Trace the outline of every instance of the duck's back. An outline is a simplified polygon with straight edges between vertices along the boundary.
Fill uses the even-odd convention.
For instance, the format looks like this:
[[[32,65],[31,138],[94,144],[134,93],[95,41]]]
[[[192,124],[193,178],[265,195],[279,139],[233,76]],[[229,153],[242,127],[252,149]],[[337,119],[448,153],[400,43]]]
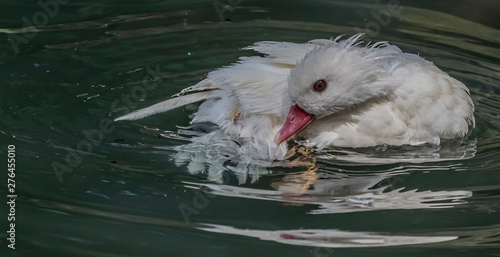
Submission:
[[[421,61],[416,61],[405,65],[395,71],[393,76],[404,78],[401,86],[394,92],[393,96],[390,100],[399,111],[398,116],[408,124],[410,136],[416,143],[420,140],[430,143],[439,144],[440,138],[449,139],[463,137],[467,134],[469,128],[475,126],[475,120],[473,114],[474,106],[467,87],[461,82],[451,77],[446,73],[442,71],[432,63],[421,59]]]

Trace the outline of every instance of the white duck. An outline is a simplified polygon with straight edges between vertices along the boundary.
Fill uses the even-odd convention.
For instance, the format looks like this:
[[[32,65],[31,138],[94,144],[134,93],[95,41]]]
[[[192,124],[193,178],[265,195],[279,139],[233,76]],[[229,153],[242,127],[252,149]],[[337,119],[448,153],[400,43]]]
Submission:
[[[211,124],[214,129],[197,140],[203,144],[212,144],[216,141],[236,142],[242,154],[256,155],[260,158],[282,159],[287,151],[286,141],[296,137],[303,139],[302,144],[322,149],[327,146],[364,147],[386,144],[399,145],[440,144],[440,139],[450,139],[464,137],[475,123],[473,114],[474,106],[466,86],[439,69],[431,62],[425,60],[414,54],[404,53],[397,47],[384,42],[361,46],[361,33],[344,40],[339,37],[333,40],[313,40],[304,44],[281,42],[258,42],[247,48],[265,54],[265,56],[241,57],[236,64],[210,72],[207,78],[196,85],[185,89],[174,98],[120,117],[115,120],[134,120],[196,102],[202,102],[190,123],[195,127],[200,124]],[[193,91],[202,91],[190,94],[185,94]]]

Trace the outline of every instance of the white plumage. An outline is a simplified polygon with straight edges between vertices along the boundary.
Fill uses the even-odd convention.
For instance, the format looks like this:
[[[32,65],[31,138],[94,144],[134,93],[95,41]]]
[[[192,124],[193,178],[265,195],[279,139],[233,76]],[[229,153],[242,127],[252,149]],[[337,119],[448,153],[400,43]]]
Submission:
[[[361,47],[359,39],[362,35],[358,34],[345,40],[314,40],[304,44],[280,42],[259,42],[247,48],[265,54],[265,56],[241,57],[237,63],[209,73],[207,78],[196,85],[185,89],[174,98],[118,118],[115,120],[134,120],[195,102],[202,102],[190,124],[215,124],[217,129],[194,140],[199,143],[212,144],[227,141],[236,142],[241,155],[249,155],[251,159],[281,159],[287,151],[286,139],[297,137],[305,145],[320,148],[329,146],[362,147],[386,144],[393,145],[415,145],[427,143],[439,145],[441,139],[463,138],[474,124],[474,106],[466,86],[439,69],[432,63],[413,54],[403,53],[398,47],[382,42]],[[325,88],[318,89],[313,85],[321,80]]]

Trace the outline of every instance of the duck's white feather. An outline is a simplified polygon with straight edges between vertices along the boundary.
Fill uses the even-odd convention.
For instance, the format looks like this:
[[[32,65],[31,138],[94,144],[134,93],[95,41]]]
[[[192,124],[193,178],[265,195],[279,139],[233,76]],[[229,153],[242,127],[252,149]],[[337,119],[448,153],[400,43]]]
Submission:
[[[318,46],[323,45],[330,40],[317,40],[308,42],[307,44],[301,44],[285,42],[264,41],[255,43],[254,45],[242,49],[249,50],[253,50],[262,53],[266,55],[265,62],[269,63],[273,63],[279,66],[284,65],[291,65],[291,68],[293,68],[299,60],[303,58],[308,52]]]
[[[128,120],[135,120],[143,118],[159,113],[165,112],[179,107],[198,102],[205,100],[212,92],[199,92],[192,94],[178,97],[161,102],[156,104],[133,112],[117,118],[113,121]]]

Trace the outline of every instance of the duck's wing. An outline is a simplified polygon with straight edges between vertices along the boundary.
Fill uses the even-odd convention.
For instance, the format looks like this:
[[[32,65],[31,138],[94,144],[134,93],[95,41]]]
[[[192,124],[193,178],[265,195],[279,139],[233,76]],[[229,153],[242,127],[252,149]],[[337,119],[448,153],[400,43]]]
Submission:
[[[305,44],[267,41],[258,42],[243,49],[256,51],[266,55],[262,56],[241,57],[235,64],[215,70],[209,73],[207,78],[193,86],[186,88],[172,98],[143,109],[138,110],[126,115],[116,118],[115,121],[124,120],[135,120],[171,110],[179,107],[213,98],[216,99],[225,96],[235,96],[242,113],[282,115],[282,105],[287,103],[288,96],[286,80],[291,68],[310,51],[322,43],[322,40],[316,40]]]
[[[276,65],[291,65],[294,67],[298,61],[302,59],[307,53],[316,47],[324,43],[325,40],[314,40],[304,44],[285,42],[265,41],[257,42],[250,46],[243,48],[245,50],[253,50],[266,55],[264,59],[269,63]]]
[[[275,74],[288,74],[290,68],[295,67],[296,63],[304,57],[307,52],[311,51],[315,47],[324,44],[326,40],[321,39],[311,41],[306,44],[293,43],[287,42],[263,41],[257,42],[250,46],[242,48],[244,50],[252,50],[264,54],[264,57],[257,56],[245,57],[240,57],[237,63],[216,70],[209,73],[207,78],[199,83],[184,89],[179,93],[173,96],[180,96],[193,91],[200,91],[218,89],[222,86],[236,82],[239,79],[245,81],[249,74],[256,73],[255,75],[263,75],[260,71],[268,71]],[[238,85],[245,85],[245,83],[235,83]]]
[[[205,92],[200,92],[192,94],[181,96],[164,101],[142,109],[133,112],[117,118],[113,121],[128,120],[135,120],[143,118],[159,113],[165,112],[179,107],[198,102],[206,100],[206,98],[212,93],[209,91],[203,91]]]
[[[236,111],[246,114],[266,115],[281,116],[287,112],[291,101],[289,97],[287,80],[291,69],[310,51],[319,45],[312,43],[301,44],[285,42],[261,41],[243,49],[246,50],[253,50],[265,55],[262,56],[241,57],[236,64],[212,72],[208,75],[213,84],[229,94],[234,95],[240,108]]]

